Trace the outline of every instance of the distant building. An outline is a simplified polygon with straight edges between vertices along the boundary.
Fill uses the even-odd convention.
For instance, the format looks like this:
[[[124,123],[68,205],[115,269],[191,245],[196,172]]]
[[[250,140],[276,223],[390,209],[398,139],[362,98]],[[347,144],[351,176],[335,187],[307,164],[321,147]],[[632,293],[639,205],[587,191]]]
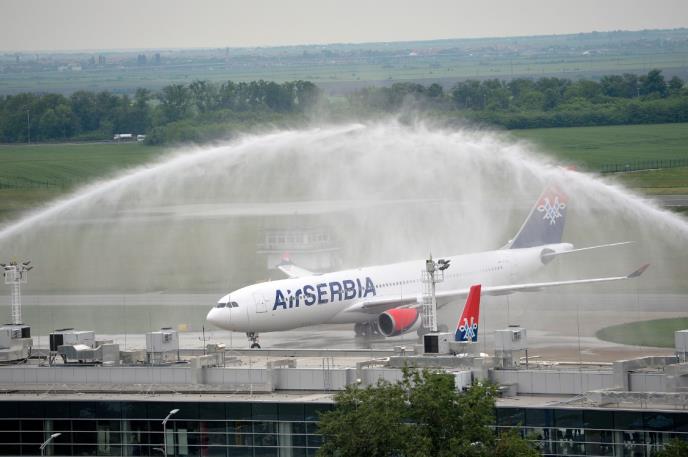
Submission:
[[[324,227],[314,226],[316,227],[303,227],[267,229],[263,232],[264,237],[262,242],[258,244],[257,254],[266,256],[266,266],[268,270],[274,269],[283,261],[285,256],[291,261],[304,268],[319,272],[335,270],[340,264],[340,249],[337,245],[334,237],[330,230]]]
[[[105,65],[106,63],[106,57],[103,55],[99,55],[98,58],[98,65]]]
[[[161,58],[160,53],[156,53],[154,56],[154,64],[156,65],[160,65],[161,61]]]
[[[140,65],[146,65],[147,63],[147,58],[145,54],[139,54],[137,57],[137,64]]]
[[[71,63],[66,65],[58,67],[58,71],[62,72],[63,71],[72,71],[77,72],[82,71],[82,67],[81,64],[75,63]]]

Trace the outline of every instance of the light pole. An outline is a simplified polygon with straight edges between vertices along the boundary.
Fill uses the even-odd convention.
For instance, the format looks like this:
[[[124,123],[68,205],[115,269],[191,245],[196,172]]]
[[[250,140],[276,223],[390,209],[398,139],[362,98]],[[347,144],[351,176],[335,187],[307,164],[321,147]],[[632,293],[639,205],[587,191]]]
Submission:
[[[167,456],[167,449],[166,428],[166,424],[167,422],[171,417],[179,412],[179,409],[172,409],[168,414],[162,422],[163,428],[163,439],[164,451],[164,455]]]
[[[27,109],[27,144],[30,144],[30,111],[31,110]]]
[[[432,259],[432,254],[426,261],[426,269],[422,273],[422,279],[425,287],[422,299],[422,309],[423,329],[434,333],[438,331],[437,324],[436,284],[444,280],[444,272],[450,265],[450,260],[440,259],[436,262]]]
[[[13,260],[8,264],[0,263],[0,269],[1,270],[5,280],[5,284],[12,286],[10,303],[11,305],[11,321],[12,325],[22,325],[21,304],[21,283],[26,283],[28,278],[28,273],[34,266],[29,266],[31,261],[22,262],[20,263]]]
[[[62,435],[60,434],[62,433],[53,433],[45,442],[44,441],[40,447],[41,455],[42,457],[44,454],[44,448],[48,445],[50,441]]]

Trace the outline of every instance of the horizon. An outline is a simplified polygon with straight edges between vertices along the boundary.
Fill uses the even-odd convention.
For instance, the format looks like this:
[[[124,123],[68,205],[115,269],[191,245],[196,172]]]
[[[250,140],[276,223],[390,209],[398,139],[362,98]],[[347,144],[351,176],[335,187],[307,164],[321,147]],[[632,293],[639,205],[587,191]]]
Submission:
[[[360,46],[382,44],[392,44],[440,42],[458,41],[520,39],[575,36],[582,35],[624,33],[688,31],[688,26],[681,27],[632,29],[596,30],[578,32],[537,34],[525,35],[481,36],[438,38],[413,40],[365,41],[309,43],[301,43],[258,46],[200,46],[178,47],[150,47],[128,48],[92,48],[70,49],[52,49],[0,50],[1,54],[72,54],[100,52],[105,53],[122,53],[146,51],[194,51],[228,49],[242,50],[253,49],[266,49],[312,47],[320,46],[324,47],[341,45],[346,46]]]
[[[207,0],[192,2],[185,0],[149,0],[145,2],[123,0],[115,4],[85,0],[63,0],[55,3],[36,0],[4,0],[0,17],[0,52],[54,53],[101,50],[259,48],[345,44],[388,43],[446,40],[548,36],[599,32],[657,30],[669,30],[688,27],[688,3],[681,0],[657,0],[650,8],[641,0],[580,0],[574,3],[539,0],[521,0],[517,4],[506,0],[487,0],[479,5],[464,1],[438,0],[429,3],[416,0],[382,0],[372,3],[361,0],[344,2],[315,0],[295,0],[291,2],[256,0],[248,4],[239,1]]]

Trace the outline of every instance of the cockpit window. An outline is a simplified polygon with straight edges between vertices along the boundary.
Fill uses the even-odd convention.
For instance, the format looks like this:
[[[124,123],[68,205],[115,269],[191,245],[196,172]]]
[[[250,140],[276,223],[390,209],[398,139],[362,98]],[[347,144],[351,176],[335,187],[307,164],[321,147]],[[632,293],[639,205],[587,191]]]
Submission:
[[[223,302],[219,302],[216,306],[216,308],[223,308],[228,304],[224,302]]]
[[[229,306],[233,308],[238,308],[239,306],[237,302],[232,302],[227,304],[229,305]]]

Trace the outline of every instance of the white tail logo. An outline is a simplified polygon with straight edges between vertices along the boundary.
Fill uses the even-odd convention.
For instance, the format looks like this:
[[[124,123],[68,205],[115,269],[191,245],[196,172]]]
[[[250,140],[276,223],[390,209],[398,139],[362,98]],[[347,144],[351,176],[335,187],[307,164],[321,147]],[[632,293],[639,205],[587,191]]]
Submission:
[[[544,199],[544,203],[537,207],[538,212],[544,213],[543,220],[549,220],[549,224],[552,225],[556,224],[556,219],[563,217],[560,211],[566,208],[566,203],[560,202],[558,196],[554,196],[554,202],[551,204],[549,198],[545,197]]]

